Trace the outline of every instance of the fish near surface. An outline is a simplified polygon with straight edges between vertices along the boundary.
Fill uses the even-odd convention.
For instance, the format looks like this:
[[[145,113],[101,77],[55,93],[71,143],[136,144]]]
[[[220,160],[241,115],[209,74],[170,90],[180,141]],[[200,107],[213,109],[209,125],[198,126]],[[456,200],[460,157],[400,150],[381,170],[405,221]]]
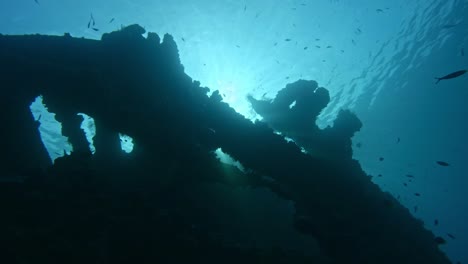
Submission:
[[[447,75],[439,78],[440,77],[435,77],[435,79],[437,79],[436,85],[437,84],[442,80],[445,80],[455,78],[460,76],[466,73],[468,71],[466,70],[461,70],[454,72]]]

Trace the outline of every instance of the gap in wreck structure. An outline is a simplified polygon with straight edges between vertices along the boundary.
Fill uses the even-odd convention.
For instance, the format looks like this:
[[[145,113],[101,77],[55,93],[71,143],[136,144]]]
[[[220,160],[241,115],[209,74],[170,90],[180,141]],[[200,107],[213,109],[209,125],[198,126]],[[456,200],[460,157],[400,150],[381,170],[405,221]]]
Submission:
[[[95,123],[93,118],[87,115],[82,113],[78,113],[77,115],[82,116],[83,120],[80,127],[84,132],[87,140],[89,144],[89,148],[92,154],[95,154],[96,149],[95,148],[94,144],[93,139],[96,134],[96,128]]]
[[[221,148],[219,148],[214,151],[217,159],[222,163],[226,164],[231,165],[238,168],[241,171],[245,173],[246,171],[244,166],[238,161],[233,158],[227,153],[223,152]]]
[[[119,132],[120,141],[122,150],[126,153],[131,153],[133,150],[134,145],[133,140],[130,136],[120,133]]]
[[[90,150],[92,154],[95,154],[96,150],[95,146],[94,145],[94,138],[97,132],[96,131],[96,127],[95,123],[94,118],[83,113],[81,113],[77,114],[83,117],[83,121],[80,127],[84,132],[86,136],[87,142],[88,140]],[[122,151],[123,151],[128,154],[132,152],[134,147],[133,140],[130,136],[120,133],[119,132],[120,143]]]
[[[49,112],[46,106],[43,102],[43,98],[42,95],[37,97],[30,105],[30,110],[35,120],[40,123],[39,130],[41,137],[41,139],[49,155],[49,156],[53,163],[57,158],[62,157],[66,155],[70,155],[73,150],[73,147],[68,140],[68,138],[62,135],[62,128],[61,123],[56,120],[55,115],[57,114]]]

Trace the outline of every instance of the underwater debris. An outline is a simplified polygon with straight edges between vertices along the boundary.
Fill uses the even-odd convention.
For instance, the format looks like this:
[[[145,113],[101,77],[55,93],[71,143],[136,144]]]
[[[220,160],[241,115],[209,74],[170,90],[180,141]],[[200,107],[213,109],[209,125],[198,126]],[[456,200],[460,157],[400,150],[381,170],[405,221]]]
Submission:
[[[438,165],[446,167],[446,166],[450,166],[450,164],[446,162],[442,161],[436,161],[436,162]]]
[[[4,70],[0,75],[12,87],[21,76],[10,77],[8,73],[36,68],[16,63],[26,48],[34,47],[31,60],[35,63],[49,60],[42,55],[45,50],[58,58],[54,65],[44,63],[43,73],[56,69],[56,78],[51,79],[44,74],[35,74],[35,82],[50,84],[52,88],[38,88],[60,101],[63,112],[72,112],[68,102],[75,102],[78,109],[94,109],[99,122],[111,131],[129,131],[141,148],[128,166],[127,160],[112,156],[98,159],[68,155],[62,159],[50,170],[56,176],[38,188],[67,185],[70,194],[60,188],[55,189],[71,200],[57,198],[58,203],[38,202],[48,213],[51,204],[65,210],[62,228],[73,227],[75,215],[83,215],[90,225],[89,230],[100,230],[108,221],[94,221],[102,216],[116,222],[117,229],[109,231],[110,237],[122,237],[111,244],[110,255],[114,260],[127,254],[116,249],[129,249],[143,258],[154,255],[154,246],[162,246],[161,252],[179,250],[180,237],[184,237],[184,246],[198,254],[199,250],[214,245],[217,241],[203,241],[204,233],[198,237],[189,236],[191,243],[186,243],[188,235],[183,231],[197,232],[199,223],[193,223],[189,212],[179,208],[160,217],[152,211],[175,199],[165,199],[164,193],[153,189],[165,184],[153,175],[170,166],[171,181],[170,197],[192,193],[194,186],[208,182],[219,183],[218,170],[211,171],[209,157],[202,150],[217,146],[225,147],[229,153],[254,171],[267,175],[282,189],[270,188],[274,193],[294,201],[295,226],[302,222],[301,232],[314,238],[321,247],[320,254],[336,263],[422,263],[445,264],[449,263],[444,254],[434,247],[431,234],[402,206],[372,183],[352,158],[352,137],[363,125],[351,111],[341,111],[335,122],[335,127],[323,131],[312,127],[312,136],[301,142],[310,149],[317,149],[323,156],[319,158],[304,154],[294,143],[287,143],[268,126],[259,122],[253,124],[222,102],[220,96],[205,97],[205,92],[184,73],[174,46],[151,42],[141,35],[142,28],[136,27],[128,32],[124,30],[104,35],[101,41],[42,36],[19,37],[25,45],[16,45],[19,39],[0,36],[0,65]],[[302,80],[287,85],[271,103],[254,101],[255,108],[278,131],[304,131],[303,118],[291,118],[288,104],[297,99],[296,110],[309,118],[317,116],[330,100],[329,92],[315,82]],[[135,109],[135,118],[118,118],[106,107],[127,96],[130,100],[122,100],[117,111]],[[390,225],[385,228],[375,228],[396,215],[411,232],[400,232],[401,225]],[[56,88],[71,78],[77,84],[66,93]],[[101,76],[77,74],[87,70],[89,66],[96,67]],[[183,202],[183,208],[191,208],[190,199],[177,199],[168,208]],[[239,250],[228,252],[219,244],[222,257],[238,256]],[[77,250],[85,249],[83,256],[94,255],[92,249],[77,244]],[[70,63],[77,59],[90,58],[89,65]],[[101,84],[109,84],[117,93],[106,93]],[[246,177],[244,185],[257,186],[253,177]],[[349,232],[349,239],[343,240],[343,222]],[[216,136],[206,136],[207,128],[216,129]],[[375,200],[382,208],[382,201],[393,209],[375,208]],[[359,204],[359,213],[344,205]],[[408,252],[407,245],[413,243],[421,246]],[[79,242],[67,237],[59,237],[60,241]],[[79,196],[80,206],[69,206]],[[191,263],[186,259],[177,259],[173,263]],[[51,50],[41,43],[54,45],[58,50]],[[61,71],[59,66],[71,67],[73,71]],[[312,261],[288,261],[288,263],[317,263]],[[99,177],[117,174],[130,177]],[[60,177],[70,172],[76,178]],[[92,163],[99,170],[89,169],[88,163]],[[130,217],[121,218],[129,212],[137,212]],[[161,234],[169,236],[154,238],[152,234]],[[80,263],[90,263],[78,255]],[[42,249],[40,243],[30,243],[37,248]],[[14,217],[18,207],[11,207]],[[17,245],[21,238],[15,238],[13,245]],[[154,104],[165,99],[170,103]],[[122,191],[113,191],[118,184]],[[11,93],[16,95],[18,89],[11,89]],[[95,199],[104,200],[96,206]],[[45,210],[33,210],[29,215]],[[360,254],[364,250],[374,254]],[[124,182],[118,183],[120,178],[126,178]],[[168,228],[172,232],[159,232]],[[196,141],[202,148],[194,147]],[[88,235],[86,227],[82,235]],[[81,89],[88,84],[90,89]],[[289,198],[285,193],[294,193]],[[92,94],[96,99],[88,100]],[[8,194],[0,192],[2,198]],[[301,214],[307,216],[300,221]],[[117,75],[113,69],[120,69]],[[198,255],[210,254],[204,251]],[[109,182],[112,188],[106,188]]]
[[[460,70],[455,72],[454,72],[442,77],[435,77],[436,80],[437,78],[436,84],[437,84],[442,80],[452,79],[463,75],[468,71],[466,70]]]

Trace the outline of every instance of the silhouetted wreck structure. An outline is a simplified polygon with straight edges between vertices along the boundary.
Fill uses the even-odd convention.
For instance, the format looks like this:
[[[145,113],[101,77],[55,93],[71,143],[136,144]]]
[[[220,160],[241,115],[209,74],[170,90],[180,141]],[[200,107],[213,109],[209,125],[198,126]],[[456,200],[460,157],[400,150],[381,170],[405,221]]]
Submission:
[[[208,98],[206,89],[186,75],[180,62],[176,44],[170,35],[165,35],[161,43],[158,35],[149,32],[147,39],[143,37],[144,30],[136,24],[105,35],[100,41],[64,36],[0,36],[1,124],[2,148],[1,177],[19,179],[0,182],[0,204],[3,215],[0,219],[2,263],[237,263],[241,261],[249,263],[450,263],[438,247],[434,235],[430,232],[389,194],[381,192],[352,157],[351,136],[362,127],[360,121],[348,111],[341,111],[333,127],[321,130],[316,127],[315,119],[329,100],[328,92],[312,81],[299,81],[289,85],[272,101],[260,101],[250,98],[254,109],[263,116],[266,123],[249,121],[225,104],[217,91]],[[192,199],[196,196],[193,187],[205,183],[218,183],[227,186],[267,187],[283,199],[293,201],[295,210],[293,225],[300,232],[317,240],[319,254],[276,248],[269,251],[230,242],[223,236],[214,236],[215,225],[199,228],[193,224],[208,221],[206,216],[196,218],[212,203],[196,204]],[[60,158],[52,165],[41,141],[37,124],[30,113],[29,104],[39,95],[43,96],[46,104],[63,126],[63,133],[75,147],[71,155]],[[81,117],[76,113],[84,113],[94,118],[97,132],[95,139],[96,153],[91,156],[86,139],[80,128]],[[221,164],[213,153],[218,147],[246,166],[246,172]],[[135,149],[130,155],[120,151],[118,132],[129,135],[134,139]],[[294,142],[288,142],[273,129],[294,140],[306,150],[306,155]]]

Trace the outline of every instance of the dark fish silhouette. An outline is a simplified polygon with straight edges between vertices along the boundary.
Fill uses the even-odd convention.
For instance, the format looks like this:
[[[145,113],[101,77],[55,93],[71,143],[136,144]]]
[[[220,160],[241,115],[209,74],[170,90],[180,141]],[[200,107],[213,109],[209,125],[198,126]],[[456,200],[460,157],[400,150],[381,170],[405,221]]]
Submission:
[[[447,243],[446,242],[444,238],[443,240],[443,238],[438,236],[438,237],[435,238],[435,242],[439,245]]]
[[[108,22],[111,23],[116,19],[113,18]]]
[[[286,38],[285,41],[288,42],[292,40],[290,38]]]
[[[435,77],[436,80],[437,78],[437,80],[436,84],[440,82],[442,80],[450,79],[458,77],[466,73],[468,71],[466,70],[460,70],[455,72],[454,72],[447,75],[439,78],[440,77]]]
[[[465,55],[464,50],[464,48],[462,48],[460,54],[461,52],[461,56],[464,56]]]
[[[434,221],[434,225],[437,226],[439,223],[438,219],[435,219]]]
[[[450,164],[446,162],[442,161],[436,161],[437,164],[441,166],[449,166]]]
[[[409,174],[407,174],[406,177],[410,178],[414,178],[414,176]]]
[[[447,236],[451,238],[451,239],[455,239],[455,236],[449,233],[447,233]]]
[[[385,12],[381,9],[376,9],[376,12],[380,13]]]
[[[420,195],[421,197],[420,193],[414,193],[414,195],[419,197]]]
[[[94,28],[93,26],[92,30],[96,31],[100,31],[99,30],[98,28]]]
[[[443,29],[447,29],[455,27],[461,23],[456,23],[458,24],[449,24],[442,26]]]
[[[38,0],[34,0],[36,4],[40,5],[38,4],[40,4]]]
[[[383,161],[384,159],[385,158],[381,157],[380,156],[379,161]]]
[[[398,136],[396,144],[397,142],[397,145],[400,141],[400,136],[399,138]]]
[[[305,48],[304,46],[304,50],[307,50],[308,49],[307,45]]]

